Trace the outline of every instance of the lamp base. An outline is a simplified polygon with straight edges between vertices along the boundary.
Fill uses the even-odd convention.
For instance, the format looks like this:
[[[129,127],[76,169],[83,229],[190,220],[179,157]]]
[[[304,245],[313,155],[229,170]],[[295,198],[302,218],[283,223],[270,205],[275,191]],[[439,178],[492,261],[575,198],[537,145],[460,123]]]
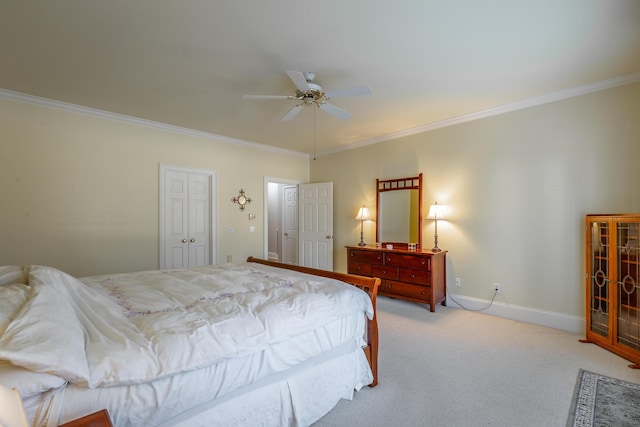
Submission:
[[[435,247],[430,250],[433,252],[440,252],[443,250],[439,249],[441,248]]]
[[[366,244],[364,241],[362,241],[358,243],[358,246],[362,247],[367,245]]]

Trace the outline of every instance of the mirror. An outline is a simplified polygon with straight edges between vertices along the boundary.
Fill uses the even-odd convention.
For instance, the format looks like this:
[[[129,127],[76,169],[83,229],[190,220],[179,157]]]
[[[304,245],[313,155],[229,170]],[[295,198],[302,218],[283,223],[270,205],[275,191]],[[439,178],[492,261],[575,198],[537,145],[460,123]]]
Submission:
[[[422,230],[421,226],[422,218],[422,172],[416,176],[386,180],[376,180],[376,212],[377,218],[376,241],[385,244],[393,244],[402,247],[408,246],[408,243],[416,243],[418,248],[421,248]]]

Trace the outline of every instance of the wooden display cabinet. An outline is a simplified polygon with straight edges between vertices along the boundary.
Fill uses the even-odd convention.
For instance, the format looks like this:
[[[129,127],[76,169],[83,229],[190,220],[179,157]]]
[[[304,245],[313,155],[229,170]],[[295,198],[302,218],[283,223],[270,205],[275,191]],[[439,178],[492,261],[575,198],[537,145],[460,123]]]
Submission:
[[[640,259],[639,246],[640,214],[622,214],[618,215],[586,215],[586,339],[581,341],[597,344],[633,362],[629,367],[640,368],[640,293],[638,281],[640,277]]]

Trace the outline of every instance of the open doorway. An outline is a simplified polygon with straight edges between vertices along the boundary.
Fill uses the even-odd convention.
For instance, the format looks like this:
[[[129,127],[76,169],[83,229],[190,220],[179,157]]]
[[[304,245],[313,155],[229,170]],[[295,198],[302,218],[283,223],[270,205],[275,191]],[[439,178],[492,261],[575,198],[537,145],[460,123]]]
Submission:
[[[292,264],[333,271],[333,183],[303,183],[282,179],[265,177],[264,242],[264,255],[266,259]]]
[[[265,177],[264,188],[265,199],[264,210],[264,257],[270,260],[293,264],[298,264],[297,195],[297,185],[302,182],[281,178]]]

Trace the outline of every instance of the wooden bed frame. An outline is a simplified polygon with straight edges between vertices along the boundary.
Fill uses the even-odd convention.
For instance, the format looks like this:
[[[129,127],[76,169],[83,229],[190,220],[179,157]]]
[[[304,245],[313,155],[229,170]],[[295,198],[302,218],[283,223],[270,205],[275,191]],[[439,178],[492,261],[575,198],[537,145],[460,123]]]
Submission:
[[[378,361],[378,330],[376,314],[376,301],[378,289],[381,281],[379,278],[366,277],[323,270],[295,265],[276,262],[253,257],[248,257],[246,262],[253,262],[275,267],[282,268],[339,280],[347,283],[365,291],[370,297],[372,302],[374,313],[373,319],[367,319],[367,346],[363,348],[365,354],[370,365],[373,375],[373,382],[368,386],[375,387],[378,382],[378,373],[377,369]]]

